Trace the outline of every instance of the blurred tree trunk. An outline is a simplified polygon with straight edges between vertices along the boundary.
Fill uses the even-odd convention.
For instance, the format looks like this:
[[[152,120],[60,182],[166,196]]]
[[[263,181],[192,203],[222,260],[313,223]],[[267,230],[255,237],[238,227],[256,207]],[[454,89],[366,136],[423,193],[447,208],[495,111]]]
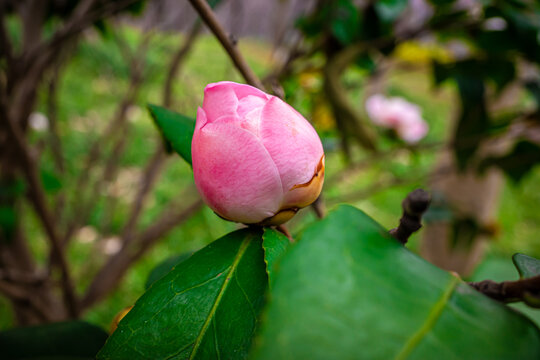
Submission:
[[[491,169],[480,176],[474,166],[470,166],[465,170],[458,169],[452,148],[442,153],[432,175],[430,185],[433,196],[431,211],[432,216],[426,219],[426,224],[421,242],[421,255],[429,261],[444,269],[456,272],[463,276],[470,275],[483,257],[487,243],[496,233],[496,218],[498,210],[500,192],[504,184],[504,178],[501,172],[495,169]],[[508,109],[518,101],[520,88],[516,83],[507,87],[505,91],[498,97],[491,96],[492,101],[489,105],[490,114],[500,109]],[[479,152],[482,156],[482,145]]]
[[[464,276],[469,275],[481,260],[494,223],[497,211],[499,194],[503,184],[503,177],[497,170],[489,171],[482,175],[478,175],[475,170],[467,170],[462,173],[458,170],[451,152],[446,150],[440,159],[431,182],[431,189],[433,196],[433,209],[447,214],[441,219],[434,219],[426,222],[421,243],[421,255],[429,261],[444,269],[456,272]],[[438,176],[442,171],[445,175]]]

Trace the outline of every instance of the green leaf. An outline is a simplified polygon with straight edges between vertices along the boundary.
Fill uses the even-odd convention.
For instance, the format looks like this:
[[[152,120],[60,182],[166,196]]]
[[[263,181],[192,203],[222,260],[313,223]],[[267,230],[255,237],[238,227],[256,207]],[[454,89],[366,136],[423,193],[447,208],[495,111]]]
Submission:
[[[53,359],[66,359],[70,358],[85,359],[94,359],[97,353],[106,341],[108,334],[102,329],[94,325],[80,321],[70,321],[20,328],[15,328],[0,332],[0,356],[4,359],[42,359],[46,358]]]
[[[137,359],[142,358],[155,359],[244,359],[247,355],[256,326],[267,286],[267,278],[261,243],[262,230],[255,228],[248,228],[231,233],[217,240],[193,255],[151,286],[121,322],[98,355],[98,359]]]
[[[280,261],[278,271],[272,283],[272,296],[263,316],[264,322],[257,338],[254,359],[519,359],[540,359],[540,331],[530,320],[503,305],[480,294],[457,278],[423,260],[398,243],[378,224],[358,209],[348,206],[340,206],[324,219],[308,227],[299,242],[290,248]]]
[[[186,253],[169,257],[157,265],[150,273],[148,277],[145,286],[146,291],[151,285],[164,276],[169,272],[177,265],[189,258],[192,254],[192,252],[188,252],[190,253]]]
[[[348,45],[359,40],[361,29],[361,20],[358,8],[349,0],[339,0],[334,3],[333,16],[331,20],[331,26],[332,34],[344,45]]]
[[[195,127],[195,121],[191,118],[156,105],[149,104],[148,107],[150,113],[155,123],[163,136],[168,153],[169,152],[175,151],[187,162],[191,165],[192,163],[191,152],[191,144]]]
[[[536,276],[540,274],[540,260],[520,253],[513,254],[512,260],[519,273],[520,278],[527,278]]]
[[[263,239],[264,258],[266,265],[266,270],[270,281],[273,277],[277,262],[283,255],[287,250],[289,246],[290,242],[286,236],[279,232],[273,229],[269,228],[264,228]]]
[[[540,146],[534,143],[527,141],[520,141],[509,154],[498,157],[490,157],[482,160],[479,165],[479,171],[485,171],[488,167],[496,166],[502,170],[516,183],[520,181],[528,172],[532,170],[534,166],[540,163]]]

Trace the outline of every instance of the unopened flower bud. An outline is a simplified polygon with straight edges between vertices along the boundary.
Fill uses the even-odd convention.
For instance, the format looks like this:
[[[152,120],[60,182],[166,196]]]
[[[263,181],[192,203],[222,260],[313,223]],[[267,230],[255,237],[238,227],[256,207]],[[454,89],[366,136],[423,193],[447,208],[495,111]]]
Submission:
[[[286,222],[295,215],[299,208],[305,207],[317,199],[321,191],[324,178],[324,154],[321,142],[316,132],[306,119],[286,103],[251,86],[229,82],[219,82],[206,86],[203,104],[198,110],[195,130],[192,143],[192,159],[195,183],[205,202],[219,215],[228,220],[249,224],[276,225]]]

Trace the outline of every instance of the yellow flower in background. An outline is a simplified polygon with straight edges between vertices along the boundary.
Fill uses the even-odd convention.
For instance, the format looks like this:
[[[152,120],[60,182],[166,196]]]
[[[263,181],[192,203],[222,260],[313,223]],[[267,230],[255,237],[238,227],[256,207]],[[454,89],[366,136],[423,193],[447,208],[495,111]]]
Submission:
[[[299,85],[307,92],[318,92],[322,85],[322,76],[321,72],[317,69],[310,69],[302,72],[298,75]]]
[[[447,63],[454,60],[450,51],[436,44],[412,41],[408,41],[398,45],[394,52],[394,56],[400,60],[411,63],[418,64],[428,64],[434,60],[441,63]]]
[[[312,121],[315,127],[320,131],[325,131],[332,130],[335,126],[335,120],[332,112],[327,102],[326,101],[318,100],[315,104],[312,111]]]

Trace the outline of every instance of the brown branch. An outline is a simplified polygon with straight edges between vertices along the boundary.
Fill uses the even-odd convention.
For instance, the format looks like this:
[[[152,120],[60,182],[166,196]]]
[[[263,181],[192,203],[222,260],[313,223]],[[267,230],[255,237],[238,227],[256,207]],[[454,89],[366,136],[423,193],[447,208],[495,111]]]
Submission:
[[[42,284],[48,281],[46,274],[42,274],[23,272],[16,269],[10,268],[0,269],[0,280],[4,280],[10,283],[15,283],[29,285],[37,285]]]
[[[40,300],[40,299],[30,292],[25,289],[15,285],[0,280],[0,293],[1,293],[13,302],[19,304],[25,304],[29,305],[39,318],[45,322],[53,320],[49,315],[49,310]]]
[[[0,292],[1,292],[6,296],[11,299],[16,300],[26,300],[28,296],[27,292],[22,289],[18,286],[9,283],[2,280],[0,280]]]
[[[423,214],[429,206],[431,198],[430,199],[430,194],[422,189],[416,189],[408,194],[402,203],[403,214],[398,227],[390,230],[389,233],[403,244],[407,243],[408,239],[411,235],[422,227],[421,218]]]
[[[431,150],[435,152],[446,150],[448,145],[442,142],[434,142],[430,143],[423,143],[398,147],[393,148],[387,151],[374,153],[359,161],[348,164],[345,168],[336,173],[332,178],[325,179],[325,186],[332,186],[340,182],[349,178],[359,172],[374,165],[376,165],[388,159],[398,158],[402,153],[406,154],[414,151],[427,150]]]
[[[115,14],[123,10],[137,0],[129,0],[109,2],[98,8],[92,8],[95,4],[96,0],[86,0],[79,3],[72,15],[61,29],[56,32],[49,41],[42,41],[28,49],[14,62],[17,66],[16,71],[10,72],[11,77],[8,82],[13,84],[8,84],[9,89],[16,84],[18,85],[18,91],[14,93],[10,102],[14,110],[13,119],[27,119],[30,112],[35,101],[37,84],[38,86],[46,69],[51,66],[59,55],[66,41],[78,34],[96,21]]]
[[[163,163],[166,158],[166,155],[160,139],[154,155],[149,159],[141,176],[139,190],[136,194],[131,212],[122,232],[122,237],[124,246],[132,241],[134,231],[144,206],[144,202],[154,183],[161,171]],[[202,28],[202,23],[197,20],[179,49],[175,54],[170,64],[165,83],[163,93],[163,103],[165,107],[169,107],[172,102],[172,84],[182,66],[183,61],[191,49]]]
[[[471,282],[468,284],[476,290],[491,298],[505,303],[523,301],[529,296],[540,297],[540,275],[529,278],[522,279],[515,281],[504,281],[499,283],[491,280],[486,280],[478,282]]]
[[[5,10],[3,5],[0,5],[0,58],[5,57],[6,59],[8,69],[12,69],[14,60],[13,55],[13,51],[11,42],[7,35],[7,31],[5,25]]]
[[[29,189],[29,198],[47,235],[53,253],[58,262],[57,264],[61,273],[61,284],[65,304],[71,317],[77,317],[78,313],[77,299],[74,292],[74,288],[66,259],[61,245],[61,241],[54,221],[54,217],[47,204],[47,200],[41,182],[37,168],[32,157],[31,152],[21,130],[13,120],[8,115],[3,101],[0,99],[0,116],[3,120],[13,145],[19,154],[20,160],[19,166],[27,181]]]
[[[60,173],[64,173],[64,161],[61,141],[58,132],[57,113],[57,86],[59,75],[60,65],[58,64],[53,70],[48,86],[48,90],[46,103],[47,107],[47,115],[49,122],[49,143],[54,163],[57,171]]]
[[[281,224],[281,225],[276,226],[276,230],[280,232],[286,236],[289,240],[292,243],[296,242],[295,241],[290,232],[285,224]]]
[[[98,20],[103,19],[116,14],[126,9],[126,8],[139,0],[126,0],[103,2],[102,7],[96,7],[97,0],[82,0],[77,6],[68,20],[61,29],[55,32],[49,41],[43,42],[28,51],[25,57],[27,59],[33,59],[46,52],[56,52],[68,39],[84,30]]]
[[[206,1],[202,0],[189,0],[192,5],[205,23],[220,42],[241,74],[247,82],[247,83],[260,89],[264,89],[262,82],[258,78],[249,66],[236,46],[235,41],[231,41],[230,36],[227,36],[226,31],[219,22],[213,11]]]
[[[166,107],[170,107],[172,103],[172,94],[173,84],[182,65],[187,55],[191,49],[197,38],[201,32],[202,28],[202,24],[198,19],[190,30],[187,36],[182,45],[175,54],[172,59],[169,68],[168,72],[166,76],[166,80],[163,92],[163,105]]]
[[[116,171],[118,164],[117,159],[123,151],[127,138],[121,130],[127,119],[127,113],[130,106],[134,103],[143,80],[142,74],[143,70],[144,54],[147,48],[150,38],[148,36],[143,39],[136,52],[131,55],[130,68],[130,82],[128,90],[118,107],[113,119],[105,130],[101,137],[95,140],[91,146],[84,166],[76,182],[74,194],[79,194],[83,193],[90,179],[90,173],[102,157],[104,145],[116,137],[116,141],[113,147],[113,153],[108,159],[101,178],[95,181],[91,188],[91,197],[88,201],[79,197],[76,199],[77,209],[72,219],[67,225],[62,242],[65,246],[70,240],[80,224],[83,222],[93,208],[92,204],[96,199],[96,195],[100,190],[104,182],[111,178]]]
[[[106,263],[95,276],[84,297],[81,303],[82,309],[85,309],[102,299],[106,294],[116,287],[132,263],[140,258],[148,248],[174,228],[191,217],[196,212],[202,207],[203,202],[199,199],[186,208],[177,211],[175,203],[171,208],[165,209],[154,224],[149,227],[134,239],[131,246],[124,246],[117,254],[110,257]]]
[[[325,207],[323,195],[321,194],[315,201],[315,202],[311,204],[311,207],[315,214],[318,219],[321,219],[325,217],[326,213],[326,209]]]
[[[149,160],[141,177],[139,186],[139,190],[136,196],[128,219],[122,233],[122,237],[124,245],[129,244],[133,238],[133,234],[141,213],[143,209],[146,198],[161,171],[166,155],[163,145],[159,144],[154,154]]]
[[[102,298],[118,284],[133,262],[140,258],[147,249],[173,228],[188,218],[195,212],[202,207],[202,201],[198,200],[188,208],[175,213],[175,205],[165,209],[159,217],[158,221],[138,235],[135,234],[135,229],[144,208],[144,203],[148,194],[151,190],[162,169],[166,155],[163,147],[160,143],[146,165],[139,182],[139,190],[135,196],[130,214],[122,232],[122,248],[120,252],[110,258],[96,275],[83,300],[83,308],[90,306]],[[185,58],[201,30],[201,24],[198,20],[170,63],[167,80],[164,86],[163,95],[163,102],[165,106],[170,106],[172,99],[172,87],[173,81],[181,67]]]
[[[324,89],[334,113],[337,125],[342,137],[342,146],[348,159],[350,156],[350,150],[348,140],[349,133],[355,138],[363,148],[372,152],[376,151],[375,137],[371,129],[363,125],[361,116],[350,102],[346,91],[341,83],[341,75],[346,69],[359,55],[367,50],[367,46],[363,42],[346,48],[329,59],[323,69],[324,83]]]

